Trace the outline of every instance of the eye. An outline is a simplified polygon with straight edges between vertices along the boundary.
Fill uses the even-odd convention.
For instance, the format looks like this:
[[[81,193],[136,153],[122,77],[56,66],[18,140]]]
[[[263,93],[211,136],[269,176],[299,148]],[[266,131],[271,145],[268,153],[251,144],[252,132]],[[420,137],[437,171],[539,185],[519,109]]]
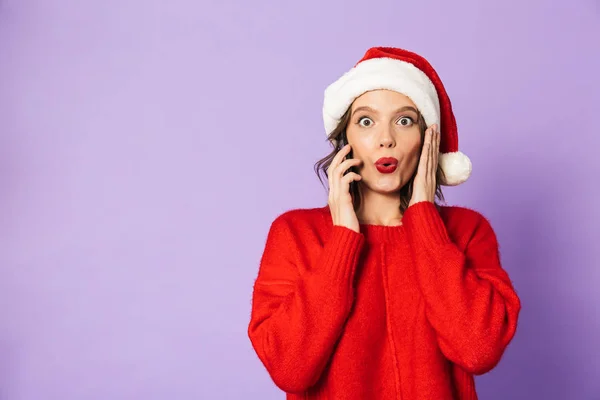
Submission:
[[[368,127],[372,125],[373,123],[373,122],[370,118],[366,117],[361,117],[358,122],[359,125],[364,127]]]
[[[408,117],[403,117],[399,119],[398,123],[403,126],[412,126],[412,125],[414,122],[412,118]]]

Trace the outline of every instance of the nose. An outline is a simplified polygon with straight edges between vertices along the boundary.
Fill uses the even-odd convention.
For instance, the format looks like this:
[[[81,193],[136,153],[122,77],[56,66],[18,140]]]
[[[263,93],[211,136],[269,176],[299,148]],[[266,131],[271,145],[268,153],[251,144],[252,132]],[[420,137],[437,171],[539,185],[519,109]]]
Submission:
[[[381,132],[381,135],[379,139],[380,143],[380,147],[391,148],[395,147],[395,141],[393,136],[392,133],[388,127]]]

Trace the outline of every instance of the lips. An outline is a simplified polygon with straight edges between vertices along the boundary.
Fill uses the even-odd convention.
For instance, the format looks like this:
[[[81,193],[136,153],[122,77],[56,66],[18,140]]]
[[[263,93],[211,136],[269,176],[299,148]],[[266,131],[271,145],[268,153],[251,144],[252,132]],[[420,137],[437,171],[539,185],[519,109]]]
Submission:
[[[398,164],[398,160],[392,157],[385,157],[378,159],[375,163],[375,165],[377,169],[380,173],[393,173],[396,169]]]

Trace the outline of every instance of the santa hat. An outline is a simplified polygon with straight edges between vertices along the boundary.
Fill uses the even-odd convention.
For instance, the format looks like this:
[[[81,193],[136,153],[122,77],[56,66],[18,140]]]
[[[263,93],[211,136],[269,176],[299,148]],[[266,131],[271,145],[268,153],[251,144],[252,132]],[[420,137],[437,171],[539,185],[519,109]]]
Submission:
[[[402,49],[387,47],[375,47],[368,50],[362,59],[350,70],[325,89],[323,109],[324,124],[327,136],[338,126],[342,117],[356,98],[368,91],[379,89],[389,89],[403,94],[412,100],[422,115],[427,125],[437,124],[441,134],[439,164],[446,177],[439,183],[446,186],[454,186],[465,182],[471,174],[472,166],[470,159],[458,149],[458,138],[457,127],[450,100],[440,79],[436,72],[426,59],[412,52]]]

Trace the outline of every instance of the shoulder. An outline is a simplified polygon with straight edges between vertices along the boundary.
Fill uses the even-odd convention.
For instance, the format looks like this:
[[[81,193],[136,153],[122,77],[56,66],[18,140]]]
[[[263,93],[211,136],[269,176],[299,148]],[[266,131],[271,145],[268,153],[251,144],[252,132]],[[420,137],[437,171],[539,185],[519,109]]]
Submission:
[[[326,227],[331,221],[328,206],[323,207],[301,208],[289,209],[277,215],[271,223],[271,230],[286,230],[296,235],[301,235],[309,231],[321,230],[321,229]]]
[[[277,215],[273,221],[274,225],[276,223],[280,224],[283,223],[294,225],[299,224],[317,224],[326,222],[326,219],[328,211],[328,207],[315,207],[311,208],[297,208],[284,211]]]
[[[291,223],[314,222],[321,222],[318,220],[323,220],[327,215],[328,210],[326,206],[324,207],[300,208],[290,209],[278,214],[274,221],[287,221]]]
[[[440,206],[440,215],[450,235],[454,240],[465,244],[475,237],[486,237],[494,241],[496,240],[495,234],[489,220],[480,212],[470,208],[458,206]]]
[[[448,222],[471,222],[476,223],[486,219],[480,212],[470,208],[459,206],[440,206],[440,213],[443,219]]]
[[[321,248],[328,234],[331,230],[331,219],[328,207],[317,207],[313,208],[304,208],[290,209],[280,213],[271,222],[266,239],[266,250],[275,250],[282,258],[286,255],[294,258],[303,255],[307,255],[316,254],[313,250]]]

